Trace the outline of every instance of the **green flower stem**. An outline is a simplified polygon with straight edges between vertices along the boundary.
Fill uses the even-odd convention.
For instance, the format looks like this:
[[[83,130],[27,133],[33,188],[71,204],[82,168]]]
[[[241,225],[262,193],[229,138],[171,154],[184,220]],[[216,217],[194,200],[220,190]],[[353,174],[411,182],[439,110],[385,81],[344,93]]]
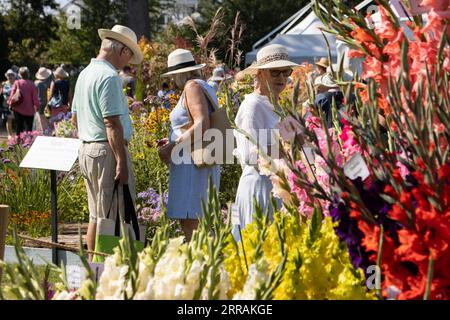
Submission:
[[[432,279],[433,277],[434,265],[434,261],[432,257],[430,255],[429,261],[427,277],[427,281],[425,293],[423,299],[424,300],[428,300],[430,295]]]

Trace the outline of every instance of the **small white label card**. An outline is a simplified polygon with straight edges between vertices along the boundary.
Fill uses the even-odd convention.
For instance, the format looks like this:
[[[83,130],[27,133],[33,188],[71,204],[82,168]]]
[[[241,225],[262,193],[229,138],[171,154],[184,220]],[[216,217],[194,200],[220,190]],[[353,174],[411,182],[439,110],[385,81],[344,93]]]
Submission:
[[[87,273],[84,267],[81,267],[77,265],[67,265],[66,268],[67,280],[69,289],[76,289],[80,288],[82,283],[86,278]]]
[[[353,180],[357,178],[357,177],[361,177],[362,180],[365,180],[370,174],[369,170],[365,162],[360,153],[355,153],[350,160],[348,160],[346,164],[344,166],[344,173],[349,179]]]
[[[231,221],[232,225],[241,225],[240,217],[240,213],[236,205],[234,204],[232,204],[231,207]]]

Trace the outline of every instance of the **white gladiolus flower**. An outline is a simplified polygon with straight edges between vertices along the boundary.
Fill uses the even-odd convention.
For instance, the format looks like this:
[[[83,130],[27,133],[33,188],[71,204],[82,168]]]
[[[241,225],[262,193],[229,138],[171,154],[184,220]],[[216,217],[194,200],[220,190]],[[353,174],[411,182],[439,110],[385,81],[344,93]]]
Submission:
[[[234,295],[233,300],[254,300],[256,297],[256,291],[260,286],[261,284],[266,282],[268,277],[267,272],[267,262],[264,260],[257,265],[253,263],[249,268],[247,279],[242,290]]]
[[[131,293],[131,287],[128,285],[126,277],[129,269],[128,265],[117,265],[117,262],[120,261],[119,254],[115,253],[113,256],[107,257],[105,261],[104,270],[100,278],[96,296],[96,300],[109,300],[124,299],[124,291],[126,290],[128,295],[132,294]]]

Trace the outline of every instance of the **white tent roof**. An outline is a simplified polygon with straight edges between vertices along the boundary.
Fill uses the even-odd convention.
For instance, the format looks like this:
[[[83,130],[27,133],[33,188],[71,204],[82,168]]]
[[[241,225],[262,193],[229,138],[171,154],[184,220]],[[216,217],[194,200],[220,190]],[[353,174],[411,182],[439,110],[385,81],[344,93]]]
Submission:
[[[321,34],[284,34],[276,36],[269,44],[279,44],[283,45],[288,49],[289,59],[298,63],[309,61],[307,62],[313,62],[317,60],[321,57],[328,57],[328,51],[325,40]],[[334,37],[327,35],[327,39],[329,43],[332,58],[336,58],[336,45]],[[246,54],[246,63],[247,65],[256,60],[256,55],[259,50],[254,50]]]
[[[291,29],[286,32],[285,34],[318,34],[322,34],[320,28],[325,28],[325,26],[320,20],[315,13],[313,11],[308,14],[309,15],[298,24]]]

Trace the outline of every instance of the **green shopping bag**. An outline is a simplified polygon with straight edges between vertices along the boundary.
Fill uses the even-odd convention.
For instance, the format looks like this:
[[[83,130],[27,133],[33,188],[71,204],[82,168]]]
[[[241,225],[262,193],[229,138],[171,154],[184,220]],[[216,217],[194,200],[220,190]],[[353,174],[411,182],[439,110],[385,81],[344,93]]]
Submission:
[[[114,187],[113,196],[117,196],[117,211],[115,219],[110,219],[110,215],[113,202],[111,200],[111,205],[106,217],[97,220],[97,230],[95,242],[95,251],[108,254],[113,254],[113,249],[119,245],[119,241],[121,238],[121,231],[120,222],[118,181],[117,180]],[[126,183],[123,187],[124,215],[125,231],[131,238],[137,251],[142,251],[145,246],[145,242],[146,226],[138,224],[136,213],[128,185]],[[104,257],[99,255],[94,255],[93,259],[93,263],[104,262]]]

